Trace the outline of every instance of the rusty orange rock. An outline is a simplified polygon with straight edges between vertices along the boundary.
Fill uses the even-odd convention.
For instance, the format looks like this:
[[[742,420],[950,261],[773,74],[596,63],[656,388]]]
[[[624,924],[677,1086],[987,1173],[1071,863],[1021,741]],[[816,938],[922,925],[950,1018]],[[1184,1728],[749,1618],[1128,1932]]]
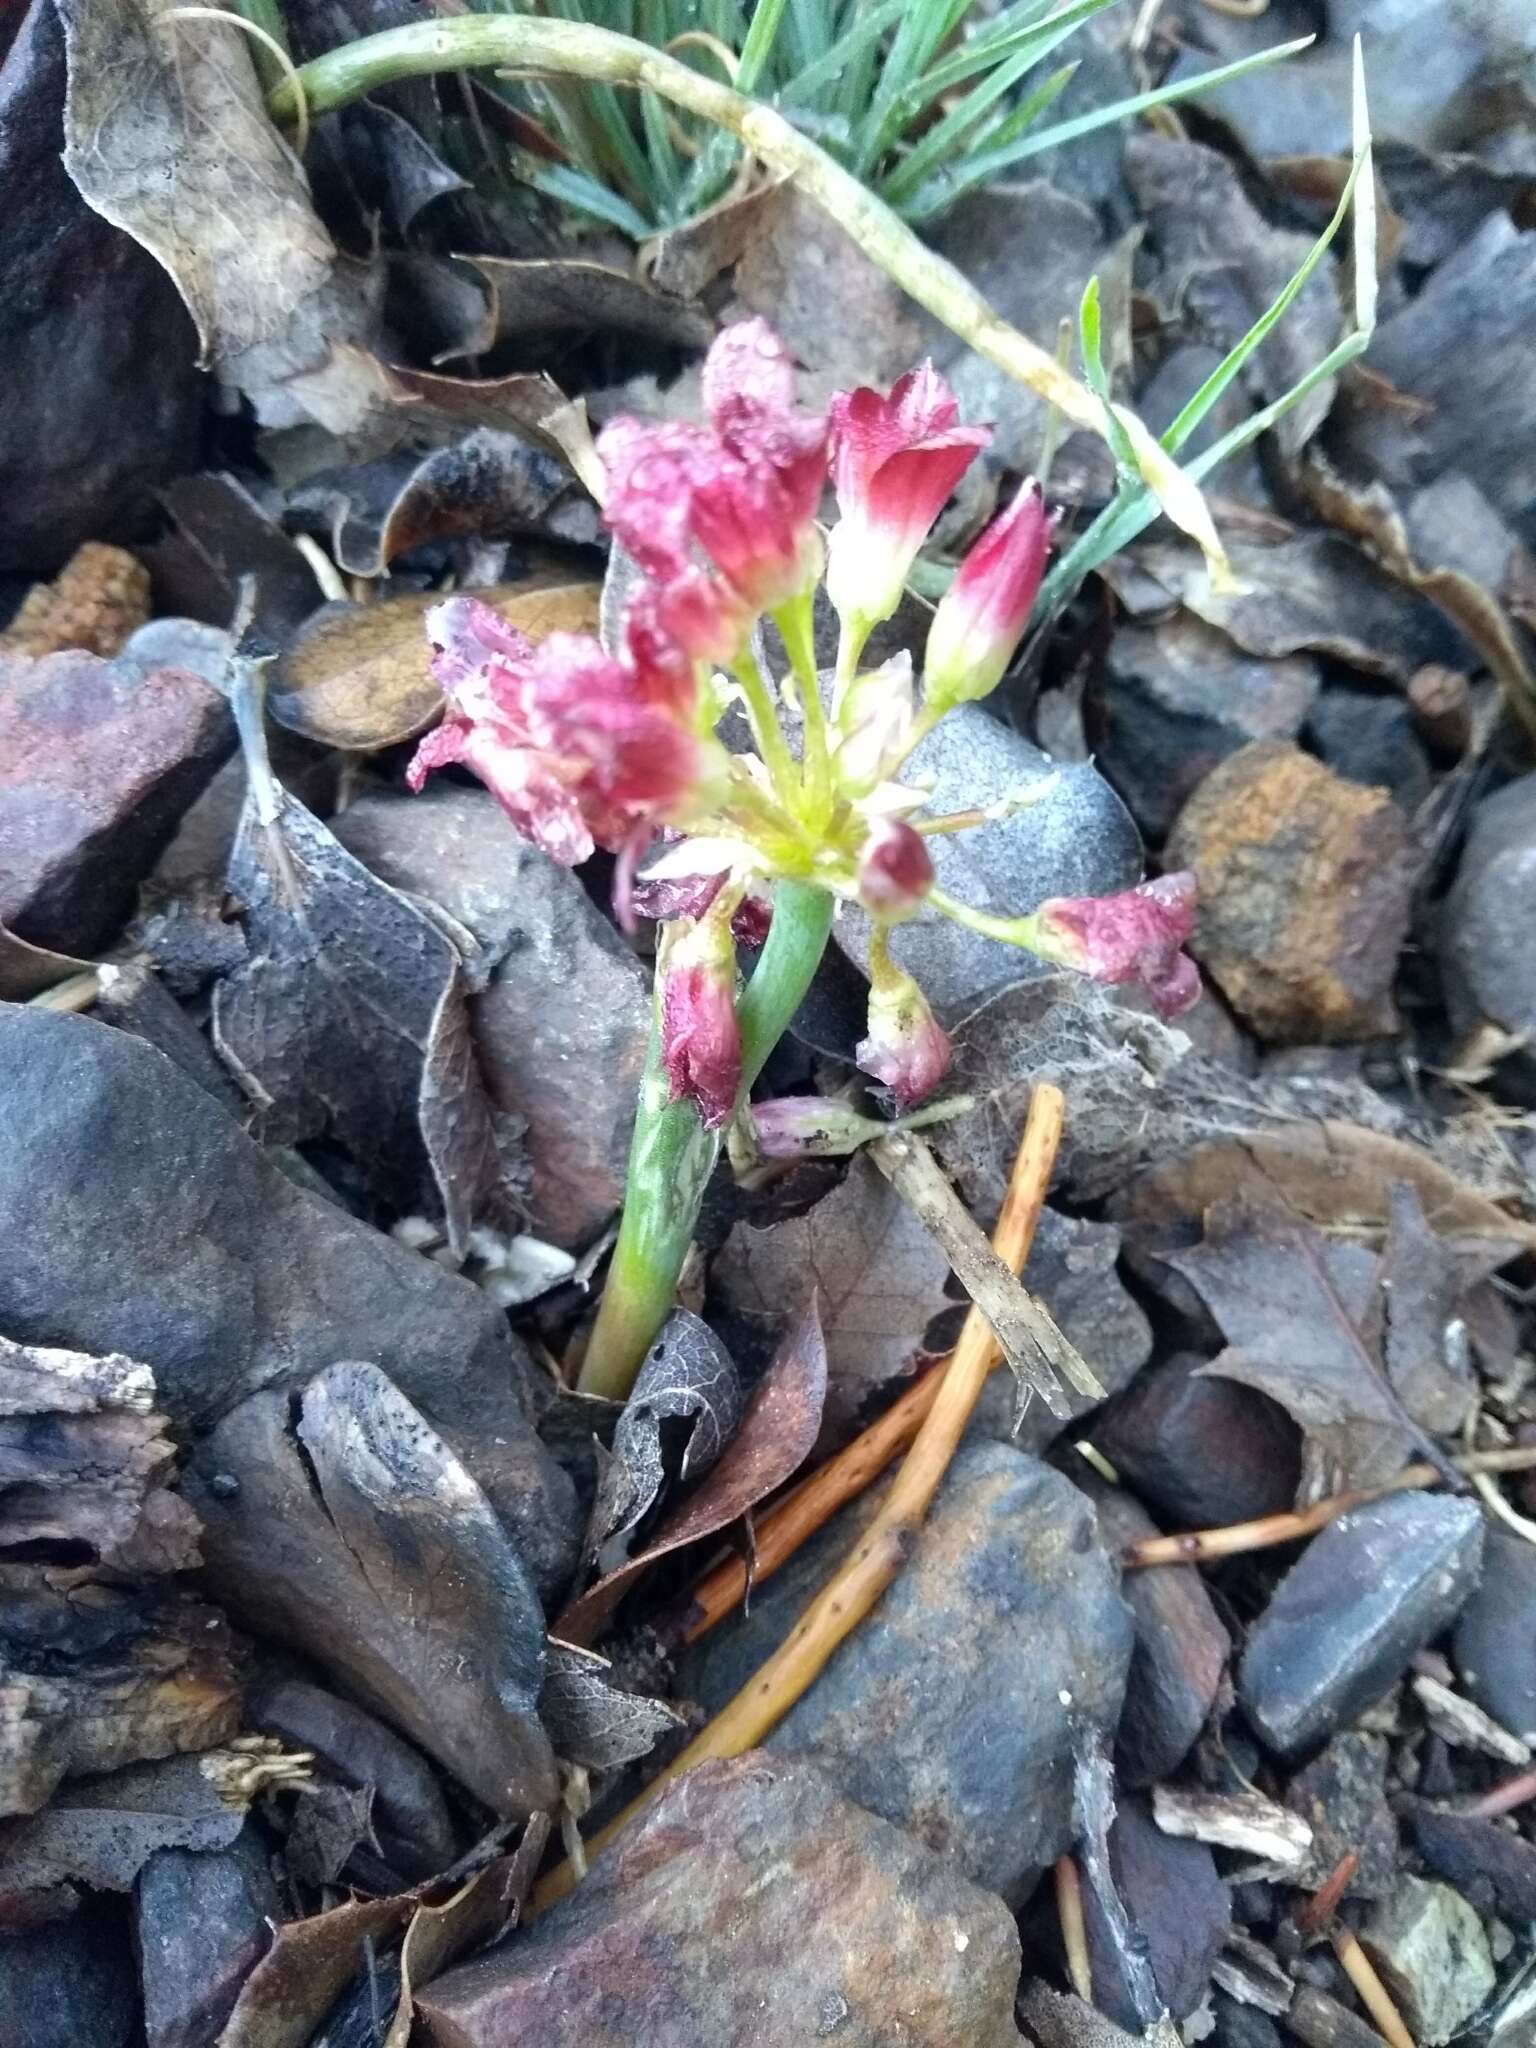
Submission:
[[[1179,817],[1167,849],[1167,864],[1196,870],[1201,910],[1192,950],[1244,1022],[1262,1038],[1274,1043],[1353,1040],[1389,1032],[1396,1024],[1391,992],[1398,956],[1407,935],[1414,870],[1405,818],[1384,790],[1350,783],[1287,741],[1258,741],[1239,750],[1207,776]]]

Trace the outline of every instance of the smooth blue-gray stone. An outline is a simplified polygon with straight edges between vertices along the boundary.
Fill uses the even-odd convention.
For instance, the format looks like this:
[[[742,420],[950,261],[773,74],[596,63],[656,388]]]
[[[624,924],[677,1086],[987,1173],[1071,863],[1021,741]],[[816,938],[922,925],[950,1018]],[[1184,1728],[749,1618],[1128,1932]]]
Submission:
[[[1294,1754],[1349,1726],[1358,1714],[1381,1698],[1404,1672],[1411,1658],[1454,1620],[1477,1584],[1483,1552],[1483,1514],[1476,1501],[1413,1492],[1386,1499],[1342,1517],[1317,1535],[1280,1585],[1251,1633],[1239,1670],[1238,1698],[1248,1720],[1271,1749]]]

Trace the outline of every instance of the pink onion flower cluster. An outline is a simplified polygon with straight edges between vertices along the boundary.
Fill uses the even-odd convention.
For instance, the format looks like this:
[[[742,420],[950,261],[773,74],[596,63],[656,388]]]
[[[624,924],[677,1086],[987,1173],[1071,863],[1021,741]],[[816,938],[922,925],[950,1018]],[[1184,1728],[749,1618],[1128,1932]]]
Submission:
[[[615,645],[557,632],[536,647],[482,601],[455,595],[427,615],[435,672],[447,699],[443,723],[422,742],[408,774],[417,789],[430,770],[459,762],[483,780],[521,833],[567,866],[603,848],[615,855],[618,915],[661,917],[657,992],[662,1061],[674,1095],[692,1098],[708,1125],[728,1121],[740,1097],[736,940],[762,941],[776,880],[808,881],[863,909],[872,924],[870,1016],[858,1063],[908,1109],[942,1082],[950,1045],[916,982],[890,957],[890,929],[922,911],[948,915],[1104,982],[1140,981],[1170,1016],[1198,998],[1199,974],[1182,948],[1194,918],[1193,878],[1175,875],[1105,899],[1056,900],[1012,921],[981,916],[938,890],[928,840],[967,821],[927,816],[923,784],[904,775],[911,752],[948,710],[992,692],[1013,658],[1040,589],[1053,535],[1040,488],[1027,480],[968,551],[929,625],[920,686],[906,655],[869,670],[861,661],[872,630],[895,613],[918,555],[961,477],[989,439],[988,429],[961,424],[953,391],[924,363],[884,394],[867,388],[835,395],[825,418],[796,407],[792,360],[769,326],[755,319],[724,330],[703,365],[704,422],[613,421],[599,437],[607,524],[642,573]],[[812,604],[822,576],[842,627],[836,671],[824,684],[813,655]],[[762,669],[758,625],[774,621],[791,667],[777,682]],[[754,749],[730,750],[716,730],[729,711],[744,713]],[[829,482],[838,514],[824,543],[818,517]]]

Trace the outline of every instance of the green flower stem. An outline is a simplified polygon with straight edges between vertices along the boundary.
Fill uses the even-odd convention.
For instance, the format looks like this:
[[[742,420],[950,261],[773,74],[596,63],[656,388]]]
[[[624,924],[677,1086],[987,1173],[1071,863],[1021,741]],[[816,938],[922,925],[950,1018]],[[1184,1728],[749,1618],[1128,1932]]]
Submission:
[[[774,701],[771,686],[763,674],[755,652],[748,647],[732,665],[732,672],[741,691],[757,751],[768,771],[775,795],[781,805],[794,814],[794,799],[800,785],[800,774],[785,738]]]
[[[773,614],[797,683],[803,716],[802,783],[812,827],[820,833],[832,812],[832,790],[829,744],[814,643],[814,586],[809,586]]]
[[[1055,959],[1059,957],[1041,933],[1037,913],[1032,913],[1011,919],[994,916],[951,897],[941,889],[933,888],[926,899],[931,907],[963,926],[996,941],[1029,951],[1044,959]]]
[[[1073,423],[1103,435],[1107,426],[1102,403],[1049,353],[999,316],[958,268],[932,251],[880,198],[780,114],[635,39],[581,23],[471,13],[394,28],[342,45],[305,65],[271,92],[267,105],[275,121],[294,122],[302,97],[312,119],[405,77],[483,67],[572,76],[648,90],[732,133],[765,166],[788,177],[905,291],[982,356],[1056,406]],[[1141,472],[1174,523],[1197,539],[1217,580],[1231,571],[1200,494],[1167,462]],[[1148,434],[1144,453],[1157,450]]]
[[[578,1382],[578,1391],[620,1400],[628,1395],[643,1359],[673,1306],[678,1278],[691,1241],[703,1195],[719,1153],[720,1132],[705,1130],[691,1101],[672,1102],[660,1059],[659,1032],[653,1030],[637,1111],[621,1225],[605,1288]],[[742,1101],[805,996],[824,950],[833,917],[833,897],[815,885],[780,880],[776,887],[772,925],[757,967],[737,1004],[742,1046]]]

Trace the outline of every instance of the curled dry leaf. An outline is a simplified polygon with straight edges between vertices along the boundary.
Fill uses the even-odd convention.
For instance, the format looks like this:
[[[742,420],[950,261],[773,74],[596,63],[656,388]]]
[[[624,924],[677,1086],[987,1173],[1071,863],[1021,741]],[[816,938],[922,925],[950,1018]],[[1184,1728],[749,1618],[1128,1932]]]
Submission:
[[[250,399],[263,423],[285,425],[312,418],[343,434],[356,430],[377,404],[371,379],[349,367],[344,346],[369,339],[376,319],[371,268],[342,260],[311,206],[302,166],[267,115],[246,36],[224,21],[174,19],[174,0],[65,0],[59,9],[68,46],[69,86],[65,115],[65,165],[87,203],[149,250],[172,276],[198,328],[203,360]]]
[[[708,1473],[735,1432],[742,1410],[740,1383],[735,1364],[724,1344],[701,1319],[685,1309],[676,1309],[651,1347],[614,1429],[611,1456],[603,1465],[588,1538],[589,1551],[595,1556],[607,1543],[633,1529],[656,1503],[668,1478],[661,1434],[664,1422],[686,1426],[676,1476],[679,1484]]]
[[[274,721],[318,743],[346,751],[371,752],[415,738],[439,719],[443,692],[432,676],[424,618],[440,594],[421,591],[363,606],[329,604],[319,610],[304,624],[275,667],[267,706]],[[549,571],[475,592],[535,642],[554,630],[593,631],[597,622],[599,586]]]
[[[198,1563],[197,1520],[185,1502],[168,1490],[175,1454],[165,1417],[154,1411],[154,1381],[148,1366],[118,1354],[100,1358],[58,1348],[15,1345],[0,1335],[0,1559],[16,1556],[74,1564],[83,1560],[133,1573],[171,1572]]]
[[[645,338],[682,348],[705,349],[714,335],[714,322],[697,306],[658,291],[623,269],[580,259],[518,259],[473,255],[462,259],[474,265],[488,284],[490,295],[482,328],[455,353],[481,354],[507,339],[590,328]]]
[[[381,2048],[407,2048],[413,2022],[415,1995],[458,1958],[500,1936],[517,1923],[544,1851],[550,1829],[549,1816],[533,1815],[527,1823],[517,1850],[486,1865],[442,1903],[421,1903],[407,1927],[400,1954],[400,1990],[397,2008]]]
[[[1284,1406],[1304,1431],[1307,1449],[1302,1492],[1306,1499],[1390,1480],[1412,1453],[1426,1457],[1458,1484],[1435,1442],[1407,1411],[1382,1365],[1373,1261],[1367,1259],[1362,1279],[1359,1260],[1330,1259],[1330,1241],[1279,1205],[1233,1198],[1210,1210],[1201,1246],[1158,1254],[1193,1285],[1217,1320],[1230,1346],[1205,1372],[1254,1387]]]
[[[662,1736],[683,1726],[681,1714],[666,1702],[623,1690],[609,1678],[609,1661],[588,1650],[552,1639],[549,1645],[545,1684],[540,1703],[541,1715],[557,1754],[565,1761],[598,1771],[612,1770],[646,1755]]]
[[[248,797],[230,862],[229,886],[244,906],[248,955],[215,992],[213,1029],[216,1046],[260,1110],[261,1136],[271,1144],[294,1144],[330,1131],[358,1161],[380,1198],[406,1210],[417,1205],[428,1173],[442,1206],[451,1247],[462,1258],[476,1213],[491,1212],[506,1198],[505,1171],[469,1034],[460,955],[436,924],[347,853],[322,823],[290,794],[269,783],[275,802],[271,807],[255,789]]]
[[[92,963],[28,943],[19,938],[6,925],[0,924],[0,1001],[24,1003],[75,975],[89,970]]]
[[[308,2048],[319,2024],[373,1950],[407,1925],[415,1903],[410,1894],[388,1899],[353,1902],[276,1928],[270,1948],[245,1981],[216,2048]]]
[[[601,1630],[627,1590],[651,1564],[664,1555],[729,1528],[787,1480],[809,1456],[819,1433],[828,1382],[828,1353],[814,1296],[791,1326],[755,1388],[738,1430],[703,1484],[669,1518],[647,1548],[611,1572],[569,1606],[555,1626],[562,1642],[584,1646]]]

